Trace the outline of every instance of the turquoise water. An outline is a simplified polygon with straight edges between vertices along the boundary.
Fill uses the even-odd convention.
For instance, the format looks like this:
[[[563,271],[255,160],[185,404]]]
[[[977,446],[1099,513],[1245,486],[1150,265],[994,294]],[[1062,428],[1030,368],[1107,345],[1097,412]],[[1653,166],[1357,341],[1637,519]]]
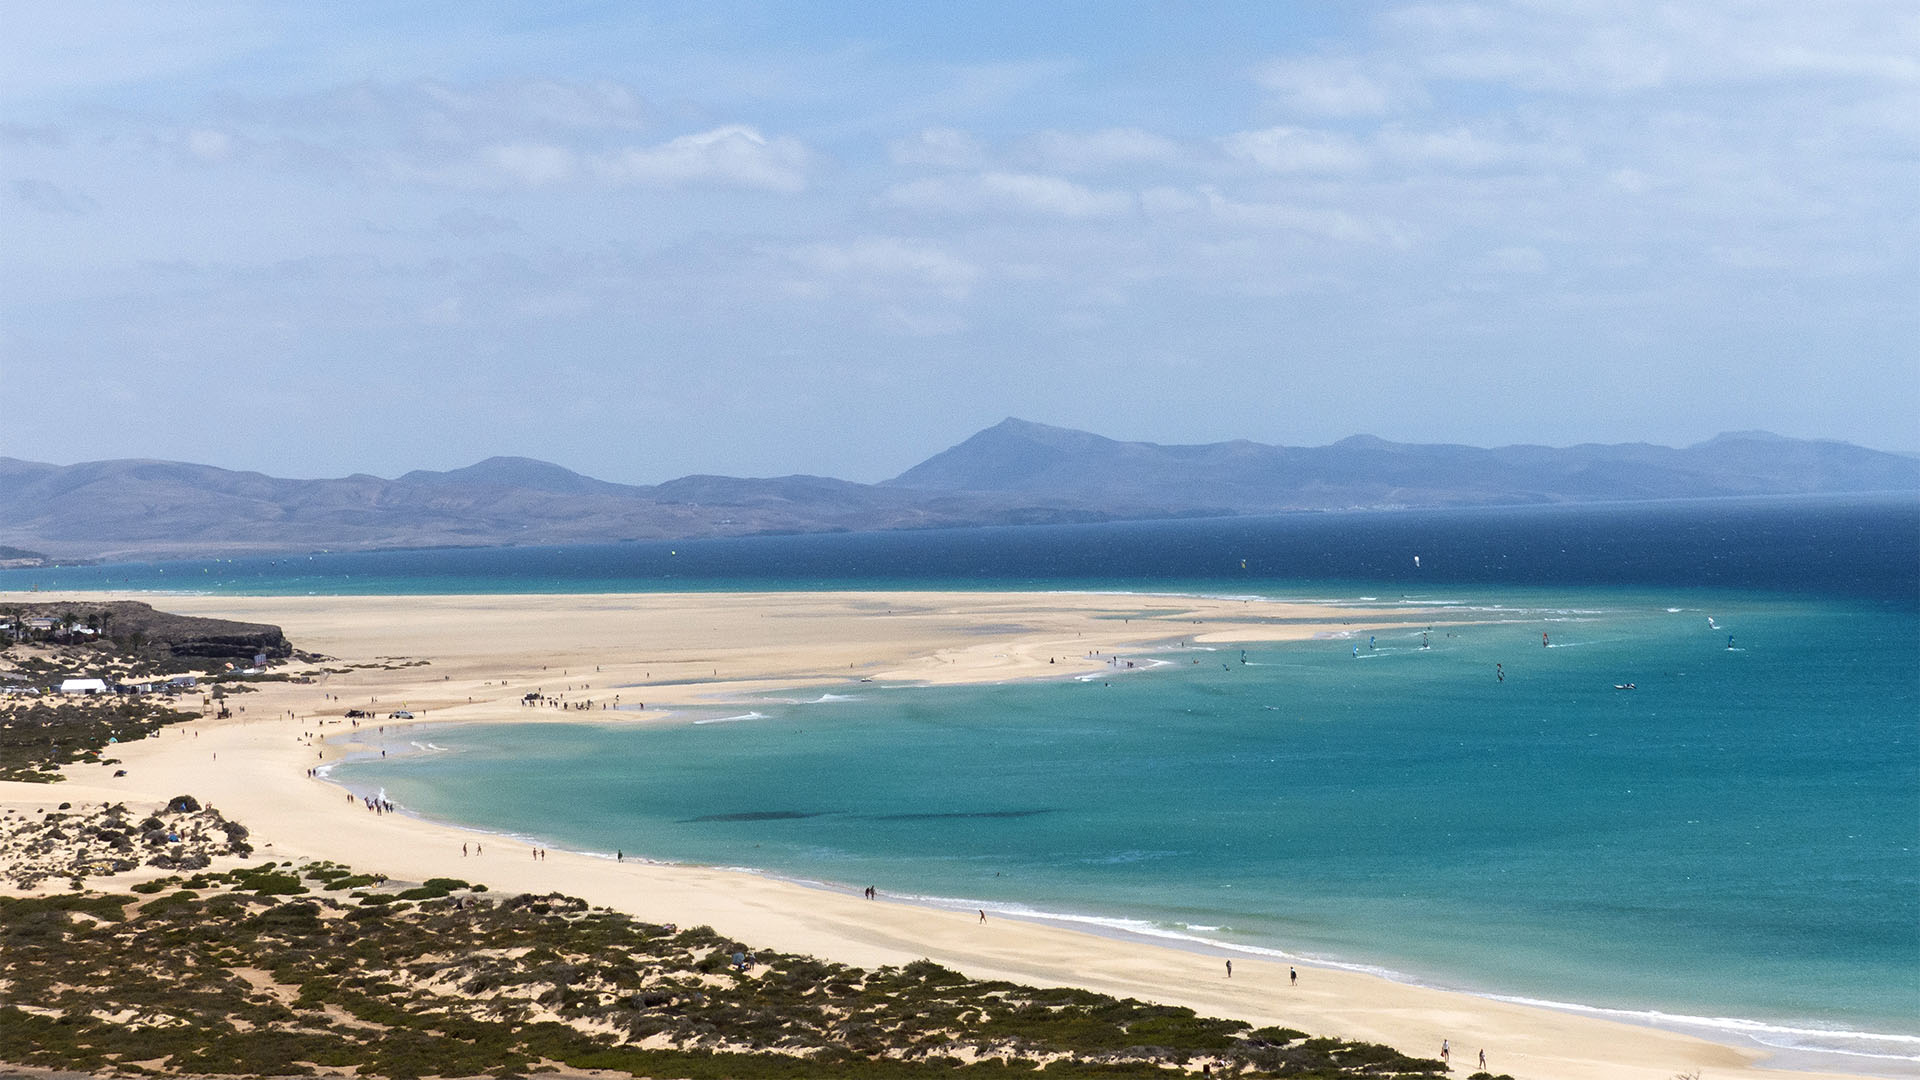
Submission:
[[[669,725],[438,727],[413,734],[433,751],[339,766],[336,779],[386,792],[411,810],[578,849],[759,869],[955,905],[1065,917],[1112,929],[1366,966],[1430,984],[1601,1008],[1715,1018],[1709,1028],[1779,1046],[1914,1058],[1920,1051],[1920,624],[1914,605],[1844,597],[1586,587],[1452,590],[1427,596],[1436,625],[1463,615],[1496,621],[1435,629],[1425,650],[1419,629],[1397,627],[1335,640],[1207,651],[1167,648],[1153,668],[1078,680],[967,688],[833,687],[681,714]]]
[[[1380,968],[1402,979],[1634,1014],[1700,1017],[1688,1030],[1822,1053],[1821,1067],[1845,1070],[1920,1066],[1920,497],[1905,495],[1390,512],[501,549],[379,552],[0,571],[0,589],[124,589],[293,595],[953,588],[1191,592],[1295,598],[1424,597],[1443,621],[1451,604],[1506,621],[1436,632],[1427,651],[1408,630],[1349,640],[1200,652],[1166,651],[1163,666],[1087,681],[953,689],[850,687],[682,715],[674,725],[435,729],[415,736],[439,751],[340,766],[339,778],[387,792],[414,811],[581,849],[753,868],[943,903],[1062,918],[1108,930]]]

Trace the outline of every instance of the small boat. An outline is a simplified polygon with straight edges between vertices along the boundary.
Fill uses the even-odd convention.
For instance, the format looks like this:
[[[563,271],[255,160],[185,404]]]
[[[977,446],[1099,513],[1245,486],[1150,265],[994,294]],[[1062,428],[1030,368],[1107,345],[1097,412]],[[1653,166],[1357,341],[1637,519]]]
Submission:
[[[1636,689],[1636,685],[1633,683],[1626,683],[1622,684],[1615,684],[1614,687],[1617,690],[1632,690]]]

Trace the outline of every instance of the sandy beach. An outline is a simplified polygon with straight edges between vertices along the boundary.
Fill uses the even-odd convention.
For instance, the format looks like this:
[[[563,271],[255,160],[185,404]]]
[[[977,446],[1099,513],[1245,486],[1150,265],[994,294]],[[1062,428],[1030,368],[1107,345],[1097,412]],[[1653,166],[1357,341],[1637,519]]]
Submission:
[[[229,700],[240,710],[229,720],[199,720],[114,749],[120,766],[71,766],[62,785],[0,784],[0,806],[26,812],[64,802],[158,803],[187,792],[251,828],[259,859],[327,859],[409,880],[451,875],[512,891],[564,892],[659,923],[706,924],[746,941],[869,967],[929,958],[975,977],[1077,987],[1189,1006],[1204,1013],[1390,1044],[1408,1053],[1434,1057],[1446,1038],[1461,1076],[1484,1047],[1490,1069],[1523,1078],[1582,1080],[1828,1076],[1761,1067],[1762,1054],[1659,1029],[1402,984],[1363,974],[1299,964],[1299,985],[1288,986],[1287,965],[1237,955],[1229,981],[1217,956],[1051,926],[862,898],[857,887],[818,889],[747,873],[557,853],[536,863],[525,847],[398,814],[374,815],[307,770],[340,757],[353,729],[340,718],[347,709],[410,710],[423,722],[566,722],[671,723],[656,706],[714,704],[773,689],[874,683],[955,683],[1070,676],[1110,670],[1109,661],[1194,643],[1299,639],[1429,619],[1414,612],[1137,595],[896,592],[892,593],[688,593],[641,595],[304,597],[138,596],[168,611],[279,624],[298,648],[330,657],[312,684],[271,683]],[[646,712],[524,708],[520,698],[531,691],[605,703],[615,688]],[[95,888],[121,888],[129,876],[92,882]],[[463,856],[463,844],[481,844],[484,854]]]

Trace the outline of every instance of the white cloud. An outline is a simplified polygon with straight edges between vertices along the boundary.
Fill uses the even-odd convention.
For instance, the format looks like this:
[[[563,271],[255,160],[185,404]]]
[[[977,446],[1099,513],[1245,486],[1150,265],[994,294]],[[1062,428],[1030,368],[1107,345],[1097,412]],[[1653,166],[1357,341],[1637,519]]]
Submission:
[[[1320,115],[1343,116],[1377,115],[1387,112],[1392,97],[1386,83],[1351,58],[1291,58],[1272,61],[1257,72],[1256,81],[1292,110]]]
[[[1192,212],[1204,208],[1208,201],[1196,191],[1168,186],[1155,186],[1142,191],[1140,195],[1141,210],[1150,216],[1166,216]]]
[[[199,129],[188,133],[186,140],[187,147],[194,156],[207,161],[216,161],[225,159],[231,154],[233,147],[233,138],[223,131]]]
[[[790,138],[768,138],[749,126],[733,125],[675,138],[656,145],[621,148],[595,154],[554,143],[526,141],[491,145],[480,149],[472,165],[425,169],[403,166],[400,171],[434,180],[485,187],[545,187],[580,180],[594,180],[613,186],[633,185],[675,187],[705,184],[786,192],[804,189],[807,154],[802,144]]]
[[[980,275],[980,268],[927,242],[890,237],[869,237],[843,244],[815,244],[791,252],[794,262],[822,277],[842,281],[856,281],[893,287],[903,282],[933,290],[951,300],[966,299]]]
[[[1412,246],[1413,232],[1404,224],[1379,215],[1355,213],[1344,209],[1279,202],[1251,202],[1234,200],[1209,187],[1198,188],[1199,203],[1214,220],[1234,226],[1301,233],[1349,243],[1378,244],[1401,248]]]
[[[419,318],[423,324],[442,326],[458,325],[462,318],[462,303],[458,297],[447,297],[421,308]]]
[[[1577,163],[1581,155],[1574,147],[1513,141],[1477,132],[1462,124],[1447,129],[1418,131],[1392,126],[1380,129],[1374,142],[1384,156],[1407,163],[1470,170],[1501,164],[1516,164],[1536,166]]]
[[[448,145],[607,133],[627,135],[644,127],[648,110],[638,94],[626,85],[610,81],[504,80],[456,84],[430,78],[394,83],[365,81],[335,86],[307,94],[275,96],[222,95],[217,101],[218,111],[228,123],[266,128],[285,133],[330,136],[355,132],[363,137],[395,135]]]
[[[1765,0],[1734,5],[1665,3],[1657,0],[1565,0],[1555,3],[1414,4],[1390,11],[1380,22],[1428,75],[1563,93],[1628,94],[1662,87],[1719,85],[1798,79],[1862,80],[1910,86],[1920,83],[1920,21],[1907,5],[1855,0]]]
[[[1649,190],[1655,182],[1645,172],[1631,168],[1621,168],[1610,171],[1605,178],[1611,186],[1630,194],[1640,194]]]
[[[1136,202],[1129,193],[1092,188],[1057,177],[1024,173],[990,172],[975,175],[928,178],[893,186],[881,196],[886,203],[908,210],[945,213],[1020,212],[1071,218],[1092,218],[1113,216],[1131,211]]]
[[[953,128],[926,128],[914,136],[893,141],[889,146],[890,159],[896,164],[929,166],[947,169],[973,168],[984,164],[987,158],[986,147],[971,134]]]
[[[1358,171],[1367,165],[1366,151],[1349,137],[1333,132],[1289,126],[1278,126],[1262,130],[1236,133],[1222,139],[1221,144],[1229,155],[1255,164],[1267,170],[1284,173],[1337,173]]]
[[[806,186],[807,151],[798,141],[787,137],[768,138],[750,126],[731,125],[696,134],[681,136],[655,146],[630,148],[600,159],[595,166],[602,177],[613,181],[671,186],[706,182],[783,192],[797,192]]]
[[[1136,128],[1110,128],[1091,132],[1044,131],[1033,136],[1028,141],[1031,150],[1050,166],[1074,172],[1093,171],[1128,164],[1173,162],[1183,157],[1180,145],[1168,138]]]
[[[488,146],[480,155],[482,163],[489,169],[520,185],[534,187],[561,182],[572,178],[576,168],[575,156],[571,150],[559,146],[528,143]]]

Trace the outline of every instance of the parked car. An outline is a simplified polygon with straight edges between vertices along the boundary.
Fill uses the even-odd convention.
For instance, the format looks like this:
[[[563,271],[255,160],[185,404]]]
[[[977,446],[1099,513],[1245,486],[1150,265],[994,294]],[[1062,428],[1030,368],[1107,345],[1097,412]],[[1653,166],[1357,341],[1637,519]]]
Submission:
[[[398,710],[389,714],[389,719],[413,719],[415,715],[411,712],[406,710]]]

